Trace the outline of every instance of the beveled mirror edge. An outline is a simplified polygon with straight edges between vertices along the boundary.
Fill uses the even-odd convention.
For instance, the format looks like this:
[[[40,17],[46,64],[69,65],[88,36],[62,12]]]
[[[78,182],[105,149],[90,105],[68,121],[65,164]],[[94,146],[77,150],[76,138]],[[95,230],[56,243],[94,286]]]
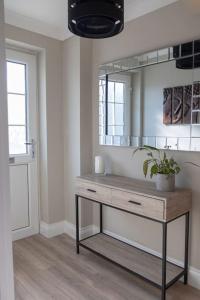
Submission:
[[[194,52],[194,43],[200,43],[200,39],[198,40],[196,39],[191,41],[182,43],[167,47],[151,50],[147,52],[142,53],[126,57],[117,59],[109,62],[104,63],[100,65],[99,66],[99,70],[105,71],[105,73],[98,76],[103,76],[118,73],[135,69],[155,64],[157,64],[165,62],[172,60],[190,57],[193,55],[197,55],[200,54],[200,45],[198,51]],[[146,56],[148,57],[154,53],[156,53],[156,57],[157,61],[151,63],[151,62],[147,61],[147,63],[143,64],[138,64],[133,67],[128,67],[124,66],[124,69],[120,69],[120,66],[116,66],[118,70],[116,71],[106,71],[106,69],[112,65],[122,64],[124,62],[129,61],[133,59],[139,59],[139,63],[140,62],[142,61],[140,60]],[[181,48],[187,44],[191,44],[189,43],[193,44],[192,53],[183,55],[182,54]],[[161,53],[165,52],[167,57],[167,58],[159,60],[159,52]],[[175,57],[174,56],[174,48],[176,48],[179,47],[179,55]]]

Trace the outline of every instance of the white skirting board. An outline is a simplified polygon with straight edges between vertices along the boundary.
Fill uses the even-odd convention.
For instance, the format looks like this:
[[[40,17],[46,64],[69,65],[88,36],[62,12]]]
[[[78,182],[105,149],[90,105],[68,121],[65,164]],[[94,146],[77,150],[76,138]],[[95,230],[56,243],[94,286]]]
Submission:
[[[48,238],[52,238],[53,237],[64,233],[75,239],[76,235],[76,227],[74,224],[70,223],[67,221],[60,221],[62,222],[52,224],[48,224],[44,222],[40,222],[40,233],[43,235]],[[105,233],[111,236],[129,244],[156,256],[161,257],[161,254],[136,242],[127,239],[114,233],[107,230],[104,230]],[[189,284],[194,287],[198,289],[200,289],[200,270],[190,267],[189,270]],[[83,227],[79,229],[80,233],[80,239],[82,239],[99,232],[99,228],[97,226],[93,225],[88,225],[90,226]],[[183,262],[172,258],[168,257],[168,261],[169,261],[183,267]]]
[[[50,224],[48,224],[44,222],[40,222],[40,234],[46,237],[47,238],[51,238],[59,235],[64,233],[64,223],[62,220],[61,222]]]
[[[61,221],[61,222],[50,224],[48,224],[44,222],[40,222],[40,234],[41,234],[47,238],[51,238],[59,235],[65,233],[74,239],[75,239],[76,235],[76,229],[75,225],[66,221]],[[93,234],[94,231],[98,232],[97,227],[92,225],[89,225],[89,226],[81,228],[80,229],[80,238],[82,239],[89,236]]]

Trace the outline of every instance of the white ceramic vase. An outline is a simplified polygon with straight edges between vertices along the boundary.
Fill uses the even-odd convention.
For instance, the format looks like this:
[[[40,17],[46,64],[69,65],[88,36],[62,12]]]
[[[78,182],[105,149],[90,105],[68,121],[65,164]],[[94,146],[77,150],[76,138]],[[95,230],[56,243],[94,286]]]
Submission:
[[[175,189],[175,175],[171,174],[172,175],[158,174],[157,173],[156,180],[156,188],[158,191],[169,192],[173,192]]]
[[[105,167],[104,158],[101,156],[96,156],[95,159],[95,173],[100,175],[101,173],[101,175],[105,173]]]

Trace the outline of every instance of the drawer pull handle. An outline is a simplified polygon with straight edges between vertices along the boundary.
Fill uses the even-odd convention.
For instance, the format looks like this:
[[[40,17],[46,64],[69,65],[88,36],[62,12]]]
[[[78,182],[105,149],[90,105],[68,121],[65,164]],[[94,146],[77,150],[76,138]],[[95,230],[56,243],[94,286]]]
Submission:
[[[87,189],[87,191],[92,193],[96,193],[96,191],[91,189]]]
[[[128,202],[136,205],[141,206],[142,204],[138,202],[130,200]]]

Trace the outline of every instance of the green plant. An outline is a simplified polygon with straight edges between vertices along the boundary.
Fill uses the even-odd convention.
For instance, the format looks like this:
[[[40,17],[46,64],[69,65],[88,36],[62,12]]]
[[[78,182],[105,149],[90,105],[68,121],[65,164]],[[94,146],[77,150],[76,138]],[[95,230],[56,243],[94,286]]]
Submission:
[[[157,148],[146,145],[142,146],[144,147],[140,147],[134,150],[133,155],[134,155],[139,151],[147,151],[147,153],[148,159],[145,160],[143,164],[143,172],[146,178],[148,172],[150,168],[150,176],[151,178],[155,175],[159,174],[170,175],[178,174],[181,170],[178,164],[172,157],[168,159],[166,152]]]

